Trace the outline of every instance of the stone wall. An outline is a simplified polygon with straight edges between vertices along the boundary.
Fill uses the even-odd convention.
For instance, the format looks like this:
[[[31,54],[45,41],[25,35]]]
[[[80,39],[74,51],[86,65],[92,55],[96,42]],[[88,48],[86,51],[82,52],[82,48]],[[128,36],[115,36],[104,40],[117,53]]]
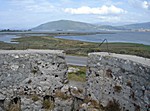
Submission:
[[[86,105],[84,105],[84,98],[85,92],[84,88],[79,85],[69,83],[68,78],[68,68],[63,51],[57,50],[8,50],[0,50],[0,111],[75,111],[80,110],[78,111],[83,111],[87,109]],[[87,111],[91,111],[93,110],[89,110]]]
[[[63,51],[57,50],[21,50],[19,51],[15,50],[8,51],[4,50],[0,50],[0,111],[43,111],[47,110],[58,111],[121,111],[148,111],[149,106],[150,102],[150,82],[149,84],[150,76],[150,59],[141,58],[141,57],[122,55],[117,54],[99,53],[93,53],[89,54],[88,61],[86,77],[87,79],[85,87],[82,83],[75,82],[75,84],[68,83],[67,74],[68,69]],[[86,86],[86,90],[84,89]]]
[[[56,51],[50,50],[22,50],[18,51],[16,50],[11,51],[1,50],[0,53],[0,104],[1,106],[4,102],[3,106],[5,110],[9,107],[5,105],[5,103],[9,103],[10,105],[10,101],[11,101],[18,96],[23,95],[34,95],[34,94],[42,96],[43,95],[52,95],[55,91],[56,89],[60,89],[67,80],[67,67],[65,59],[65,55],[63,51],[55,50]]]
[[[148,111],[150,106],[150,60],[139,57],[133,56],[124,55],[124,56],[117,54],[111,54],[100,52],[102,53],[93,53],[89,54],[88,61],[87,72],[86,77],[87,75],[87,86],[86,95],[90,97],[98,102],[104,106],[102,107],[109,107],[114,104],[117,107],[119,105],[122,111]]]

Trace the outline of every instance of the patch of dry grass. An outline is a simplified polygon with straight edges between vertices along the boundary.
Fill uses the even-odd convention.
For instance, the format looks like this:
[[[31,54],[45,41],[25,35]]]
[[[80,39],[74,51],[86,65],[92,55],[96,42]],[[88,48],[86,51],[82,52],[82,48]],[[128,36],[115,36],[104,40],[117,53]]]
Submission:
[[[35,95],[31,95],[32,100],[35,102],[39,100],[40,99],[37,94],[33,94]]]
[[[54,102],[51,101],[46,99],[47,100],[43,100],[43,105],[44,109],[49,110],[47,111],[54,109]]]
[[[86,81],[86,67],[74,66],[70,66],[76,68],[77,68],[80,70],[76,72],[72,72],[68,73],[68,79],[71,80],[75,81],[84,82]]]
[[[62,98],[60,99],[66,100],[70,98],[70,96],[68,96],[68,95],[64,93],[59,90],[56,90],[55,95],[55,97]]]

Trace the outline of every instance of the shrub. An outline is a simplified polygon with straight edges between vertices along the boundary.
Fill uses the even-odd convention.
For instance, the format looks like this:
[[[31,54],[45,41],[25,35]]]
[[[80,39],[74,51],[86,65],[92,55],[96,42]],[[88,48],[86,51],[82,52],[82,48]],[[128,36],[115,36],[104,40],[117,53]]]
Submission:
[[[128,85],[131,89],[132,88],[132,84],[131,81],[127,81],[127,87]]]
[[[64,100],[68,99],[69,98],[71,97],[69,96],[68,95],[64,93],[59,90],[57,90],[56,89],[55,96]]]
[[[43,100],[43,105],[44,109],[48,109],[51,110],[54,108],[54,102],[51,101],[46,99],[47,100]]]
[[[35,102],[39,100],[39,98],[37,94],[33,94],[35,95],[32,95],[32,100]]]
[[[20,111],[20,107],[17,105],[12,105],[8,111]]]
[[[100,104],[95,100],[91,100],[91,102],[90,100],[91,104],[94,108],[98,108],[99,109],[100,108]]]
[[[106,72],[107,77],[112,78],[113,78],[112,71],[111,69],[107,69]]]
[[[117,85],[113,87],[115,92],[116,92],[120,93],[122,89],[122,87],[121,86],[117,86]]]
[[[113,100],[108,102],[107,106],[105,108],[106,111],[121,111],[120,105],[119,102],[114,99]]]

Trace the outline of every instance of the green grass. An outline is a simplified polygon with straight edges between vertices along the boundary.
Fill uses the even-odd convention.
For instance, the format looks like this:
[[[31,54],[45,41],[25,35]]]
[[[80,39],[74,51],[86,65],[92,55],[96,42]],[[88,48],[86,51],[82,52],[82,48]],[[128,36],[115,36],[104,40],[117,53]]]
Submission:
[[[15,50],[30,49],[51,49],[55,50],[56,49],[63,50],[67,53],[66,54],[72,55],[87,56],[87,54],[91,52],[95,52],[104,51],[104,52],[108,51],[107,49],[107,45],[105,44],[104,44],[100,47],[99,48],[99,43],[85,42],[72,40],[68,40],[55,38],[51,36],[46,36],[36,37],[32,36],[30,37],[26,37],[13,39],[13,41],[20,42],[17,44],[7,44],[9,43],[0,42],[0,48],[3,49],[7,49],[12,50],[17,49]],[[109,52],[124,54],[136,55],[145,57],[150,58],[150,46],[146,45],[130,43],[109,43],[108,46],[109,48]]]
[[[86,81],[86,67],[76,66],[70,66],[76,68],[77,68],[80,70],[76,72],[72,72],[68,73],[68,79],[71,80],[75,81],[84,82]]]

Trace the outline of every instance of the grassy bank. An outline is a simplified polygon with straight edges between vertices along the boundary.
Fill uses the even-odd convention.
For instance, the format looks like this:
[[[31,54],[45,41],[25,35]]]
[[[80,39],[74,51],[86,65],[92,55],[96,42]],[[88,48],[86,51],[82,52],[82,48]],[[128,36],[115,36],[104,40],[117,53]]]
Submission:
[[[85,82],[86,80],[86,67],[78,66],[71,66],[73,65],[69,66],[70,67],[78,69],[78,71],[74,72],[69,72],[68,75],[68,79],[74,81]]]
[[[86,55],[91,52],[103,51],[107,51],[107,46],[108,45],[104,44],[100,47],[99,46],[100,43],[83,42],[81,41],[67,40],[55,38],[51,36],[34,37],[32,36],[33,37],[29,37],[17,38],[13,40],[16,42],[20,42],[17,44],[10,44],[2,42],[0,42],[0,49],[7,49],[11,50],[11,49],[15,50],[28,49],[58,49],[65,50],[66,53],[72,55],[88,56]],[[117,53],[126,54],[136,55],[145,57],[150,58],[150,46],[146,45],[139,44],[127,43],[110,43],[108,44],[109,52],[113,52]]]

